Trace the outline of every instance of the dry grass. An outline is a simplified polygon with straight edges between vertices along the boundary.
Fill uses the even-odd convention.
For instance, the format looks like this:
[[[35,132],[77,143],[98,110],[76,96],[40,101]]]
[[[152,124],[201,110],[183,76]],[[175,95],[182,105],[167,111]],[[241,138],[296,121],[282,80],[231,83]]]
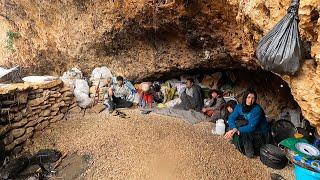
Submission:
[[[231,179],[270,179],[270,173],[275,171],[265,166],[257,159],[248,159],[235,150],[233,146],[227,142],[222,137],[211,135],[211,130],[212,124],[207,122],[194,125],[190,125],[179,119],[151,114],[145,116],[138,113],[138,110],[126,110],[125,112],[131,117],[127,119],[122,119],[118,117],[112,117],[104,113],[96,114],[88,114],[83,117],[80,115],[75,115],[67,120],[58,122],[45,130],[47,131],[35,135],[33,145],[29,147],[32,152],[42,148],[49,147],[57,148],[63,151],[76,151],[81,154],[88,154],[92,156],[92,163],[87,171],[78,178],[83,179]],[[293,179],[292,168],[289,167],[283,170],[276,171],[287,179]]]

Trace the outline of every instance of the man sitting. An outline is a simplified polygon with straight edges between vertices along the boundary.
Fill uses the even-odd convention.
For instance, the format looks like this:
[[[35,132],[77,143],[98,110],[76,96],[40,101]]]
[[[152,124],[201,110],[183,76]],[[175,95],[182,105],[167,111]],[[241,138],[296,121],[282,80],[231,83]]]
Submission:
[[[204,105],[201,91],[201,87],[195,84],[194,85],[194,80],[191,78],[187,78],[186,83],[186,87],[185,91],[182,92],[180,96],[181,102],[181,103],[173,107],[173,108],[187,110],[192,110],[201,111]]]
[[[115,109],[116,108],[127,108],[132,106],[134,104],[131,102],[127,100],[129,99],[126,99],[130,96],[131,92],[130,89],[126,86],[125,86],[123,77],[121,76],[119,76],[115,79],[117,80],[117,84],[112,85],[108,90],[108,94],[109,96],[107,102],[108,100],[109,108],[109,112],[112,113]]]

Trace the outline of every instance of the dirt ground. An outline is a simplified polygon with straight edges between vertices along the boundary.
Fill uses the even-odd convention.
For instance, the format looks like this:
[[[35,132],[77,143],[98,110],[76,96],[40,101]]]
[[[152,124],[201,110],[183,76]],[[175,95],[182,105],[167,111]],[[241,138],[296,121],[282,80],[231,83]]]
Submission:
[[[27,150],[32,152],[45,148],[55,148],[68,153],[67,157],[62,163],[58,170],[58,174],[52,179],[231,179],[270,179],[270,173],[277,173],[281,175],[286,179],[293,179],[293,168],[289,166],[282,170],[273,170],[263,165],[258,158],[253,159],[249,159],[240,154],[233,146],[227,142],[220,136],[210,134],[213,123],[205,122],[193,125],[184,122],[183,120],[154,114],[143,115],[137,110],[122,110],[130,117],[125,119],[109,115],[103,112],[99,114],[87,114],[84,116],[77,114],[69,115],[68,118],[50,126],[43,131],[36,134],[33,139],[33,143],[28,145]]]

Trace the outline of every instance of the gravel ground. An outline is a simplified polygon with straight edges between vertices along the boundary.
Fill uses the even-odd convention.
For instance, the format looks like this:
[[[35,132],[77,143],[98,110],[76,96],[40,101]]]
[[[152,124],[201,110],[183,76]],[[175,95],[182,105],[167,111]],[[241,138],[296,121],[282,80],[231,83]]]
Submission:
[[[43,132],[35,134],[33,140],[33,144],[28,145],[27,150],[34,151],[44,148],[56,148],[62,151],[75,152],[82,154],[90,155],[92,159],[89,168],[78,178],[81,179],[231,179],[270,179],[270,173],[275,172],[282,175],[286,179],[293,179],[292,167],[289,166],[282,170],[276,171],[266,167],[260,162],[258,158],[253,159],[249,159],[240,154],[233,146],[227,142],[220,136],[216,136],[211,134],[212,123],[205,122],[194,125],[188,124],[180,119],[153,114],[145,115],[141,115],[138,110],[122,110],[130,117],[125,119],[118,117],[111,116],[103,112],[99,114],[72,115],[67,119],[52,125]]]

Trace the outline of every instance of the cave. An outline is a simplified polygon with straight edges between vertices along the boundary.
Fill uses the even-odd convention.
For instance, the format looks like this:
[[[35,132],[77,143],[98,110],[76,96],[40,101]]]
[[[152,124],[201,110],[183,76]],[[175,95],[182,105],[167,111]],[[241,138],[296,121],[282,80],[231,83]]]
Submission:
[[[219,89],[224,92],[224,96],[231,96],[236,98],[241,103],[243,92],[248,88],[253,88],[257,92],[258,96],[257,102],[264,108],[266,115],[270,120],[278,120],[284,117],[285,112],[289,109],[298,111],[302,112],[298,104],[295,100],[288,85],[282,78],[275,74],[268,71],[260,70],[234,69],[193,69],[185,71],[178,70],[172,71],[168,73],[158,74],[152,74],[145,78],[134,82],[139,83],[145,81],[155,81],[163,83],[168,80],[174,79],[179,80],[182,78],[191,77],[197,80],[195,82],[201,83],[205,76],[212,75],[216,73],[222,73],[227,79],[219,85]],[[301,113],[301,120],[300,125],[303,126],[302,122],[303,118]],[[229,76],[232,76],[233,80],[230,82]]]

